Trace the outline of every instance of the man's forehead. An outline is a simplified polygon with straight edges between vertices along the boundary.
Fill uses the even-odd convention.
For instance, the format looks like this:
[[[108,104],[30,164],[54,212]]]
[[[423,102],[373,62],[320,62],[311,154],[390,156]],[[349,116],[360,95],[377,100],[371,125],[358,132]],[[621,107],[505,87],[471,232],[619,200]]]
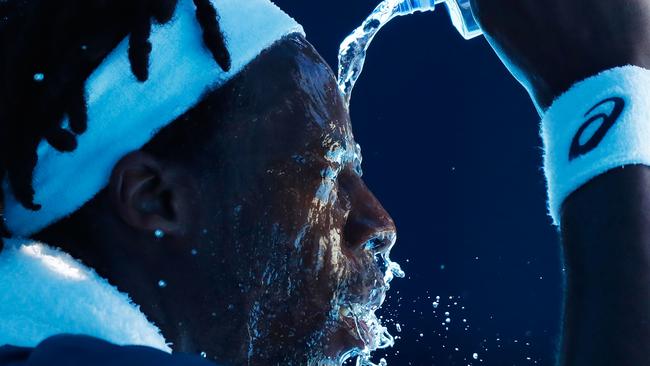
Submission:
[[[357,146],[352,131],[351,122],[346,109],[339,106],[329,105],[328,120],[310,119],[307,123],[312,125],[309,129],[313,135],[306,138],[313,139],[309,144],[313,147],[317,147],[328,161],[337,162],[343,162],[351,158],[355,153]]]
[[[310,47],[303,52],[298,58],[298,72],[294,75],[300,94],[304,97],[305,109],[308,113],[306,122],[317,125],[320,129],[323,146],[329,151],[352,151],[355,146],[349,113],[343,97],[338,87],[335,75],[323,59]]]
[[[266,146],[270,155],[277,156],[291,150],[296,154],[315,153],[323,157],[328,154],[334,158],[350,156],[355,147],[348,110],[337,84],[335,74],[314,48],[303,37],[291,37],[279,43],[253,63],[236,85],[233,95],[236,107],[235,129],[241,131],[246,130],[255,141]]]

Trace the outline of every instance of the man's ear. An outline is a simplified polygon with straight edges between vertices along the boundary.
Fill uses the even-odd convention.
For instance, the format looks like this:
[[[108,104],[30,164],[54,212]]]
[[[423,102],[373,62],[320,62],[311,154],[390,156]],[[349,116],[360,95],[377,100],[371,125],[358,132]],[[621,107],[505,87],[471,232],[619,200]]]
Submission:
[[[192,191],[183,186],[184,182],[176,168],[166,164],[148,153],[140,151],[136,151],[125,156],[114,167],[109,184],[109,191],[113,207],[122,220],[128,225],[136,229],[152,233],[159,230],[166,234],[179,234],[186,228],[188,216],[186,214],[189,197],[184,197],[184,193]]]

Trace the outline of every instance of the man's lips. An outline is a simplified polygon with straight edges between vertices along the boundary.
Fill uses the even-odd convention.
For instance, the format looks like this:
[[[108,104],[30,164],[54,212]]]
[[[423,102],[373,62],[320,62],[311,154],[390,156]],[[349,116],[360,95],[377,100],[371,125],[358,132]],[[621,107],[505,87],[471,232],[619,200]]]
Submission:
[[[363,321],[356,322],[353,318],[341,316],[339,325],[330,338],[326,350],[326,355],[341,364],[349,358],[357,355],[364,350],[368,349],[369,342],[372,338],[370,330],[367,324]]]
[[[370,352],[380,348],[384,348],[387,334],[385,329],[375,315],[375,311],[381,307],[385,300],[389,287],[385,280],[386,276],[366,273],[367,279],[351,282],[355,285],[349,286],[347,294],[340,298],[340,307],[338,317],[338,327],[331,335],[327,354],[331,357],[344,357],[365,352]],[[377,270],[375,267],[370,270]]]
[[[354,318],[341,318],[342,327],[352,339],[354,339],[354,347],[364,348],[368,339],[370,336],[368,327],[365,323],[362,325],[363,321],[355,322]],[[359,326],[356,326],[358,322]]]
[[[368,299],[364,305],[359,305],[353,306],[351,305],[343,306],[339,313],[340,320],[343,326],[352,337],[362,343],[355,345],[361,348],[371,347],[375,342],[375,338],[379,336],[377,333],[372,330],[366,319],[370,317],[374,318],[374,311],[380,307],[385,296],[376,296]],[[383,290],[378,289],[376,290],[384,294]]]
[[[353,319],[342,317],[337,328],[332,334],[326,348],[326,355],[332,359],[343,361],[344,356],[355,350],[363,350],[366,346],[364,342],[360,337],[355,325]]]

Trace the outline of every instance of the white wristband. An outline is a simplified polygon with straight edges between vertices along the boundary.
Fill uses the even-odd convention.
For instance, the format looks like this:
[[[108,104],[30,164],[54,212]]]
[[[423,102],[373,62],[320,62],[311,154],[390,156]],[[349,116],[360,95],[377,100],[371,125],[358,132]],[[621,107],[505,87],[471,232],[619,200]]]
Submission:
[[[564,200],[573,192],[594,178],[612,169],[627,165],[650,165],[650,71],[636,66],[626,66],[608,70],[578,83],[554,102],[543,117],[541,128],[541,133],[545,148],[544,167],[548,188],[548,209],[555,225],[559,226],[561,209]]]

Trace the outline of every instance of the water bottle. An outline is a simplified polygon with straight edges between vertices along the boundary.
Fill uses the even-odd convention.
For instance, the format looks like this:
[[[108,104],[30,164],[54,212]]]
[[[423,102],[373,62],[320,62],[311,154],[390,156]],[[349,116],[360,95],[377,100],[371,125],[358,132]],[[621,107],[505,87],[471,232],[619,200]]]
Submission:
[[[470,4],[470,0],[390,0],[383,3],[385,4],[398,2],[396,15],[405,15],[423,11],[433,11],[437,5],[444,3],[448,10],[452,23],[465,39],[471,39],[483,34],[473,15]]]
[[[482,35],[482,32],[473,15],[470,5],[470,0],[443,0],[435,2],[444,2],[447,8],[453,24],[463,37],[468,40],[476,37]]]

